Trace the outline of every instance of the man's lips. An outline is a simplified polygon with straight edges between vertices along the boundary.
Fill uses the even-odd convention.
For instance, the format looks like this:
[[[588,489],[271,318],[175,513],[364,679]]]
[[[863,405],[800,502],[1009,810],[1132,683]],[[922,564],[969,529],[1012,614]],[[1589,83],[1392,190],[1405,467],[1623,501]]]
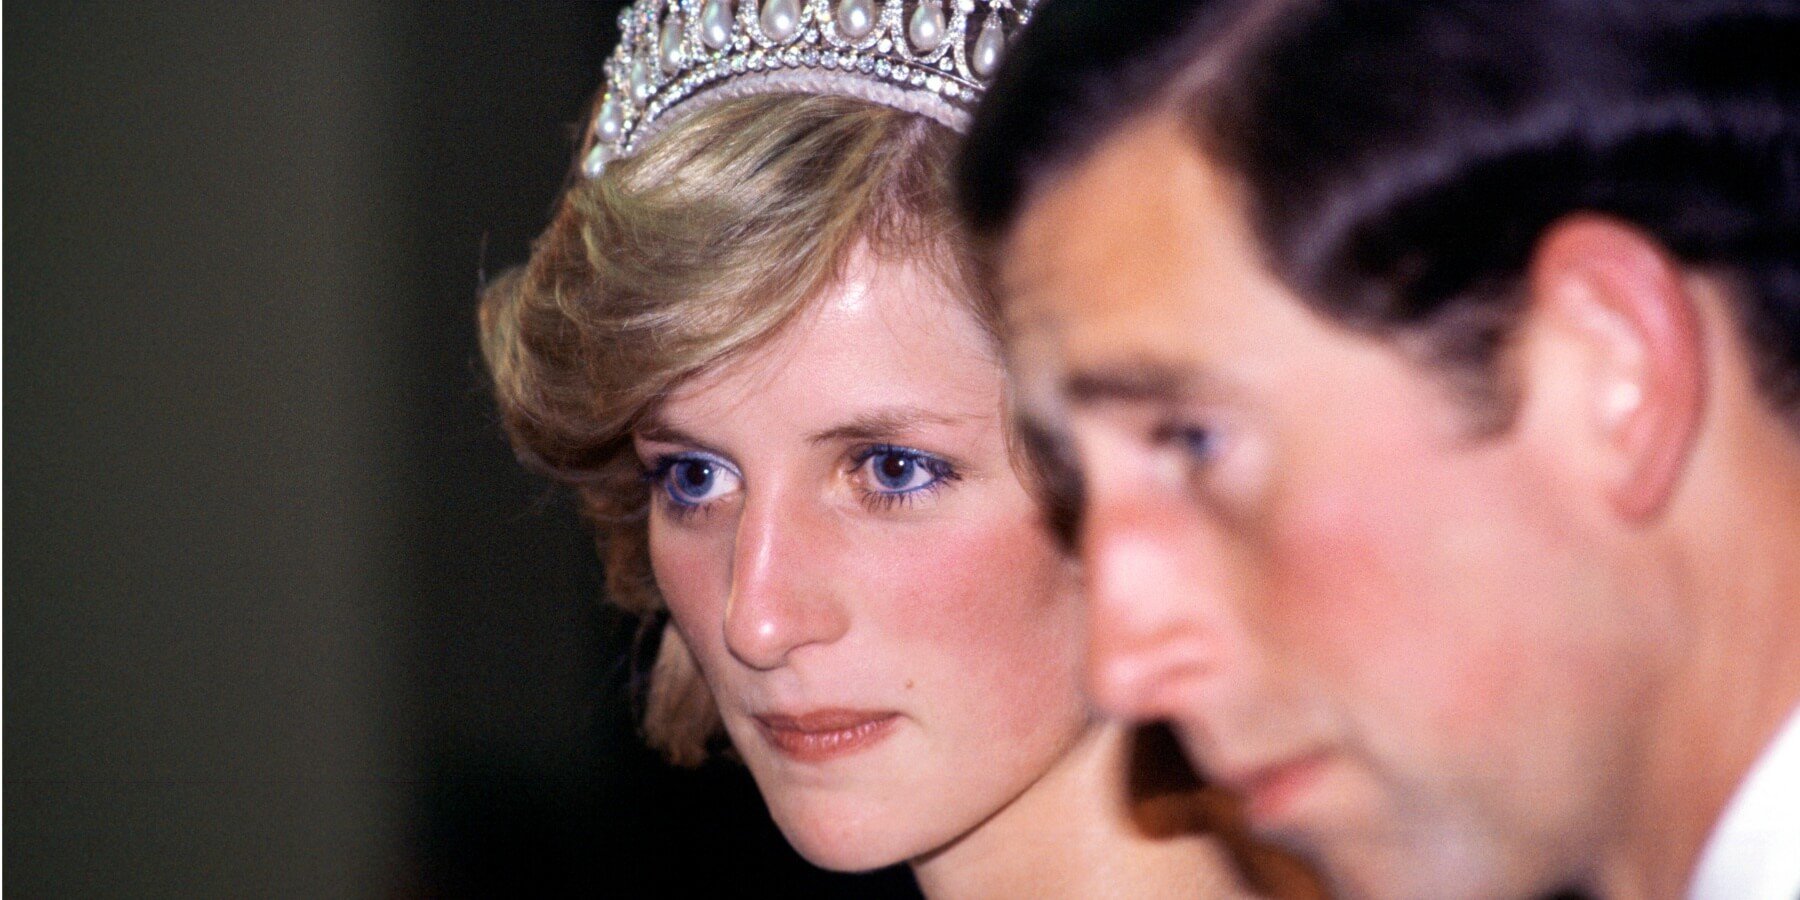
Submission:
[[[1291,817],[1304,795],[1310,792],[1324,773],[1328,759],[1327,754],[1316,752],[1292,757],[1280,762],[1216,773],[1216,779],[1242,798],[1246,815],[1254,825],[1265,827],[1277,825],[1280,821]]]
[[[898,720],[898,713],[891,711],[863,710],[834,708],[816,710],[795,714],[762,713],[754,717],[761,733],[773,748],[787,757],[804,762],[819,762],[851,754],[870,747],[890,734]]]

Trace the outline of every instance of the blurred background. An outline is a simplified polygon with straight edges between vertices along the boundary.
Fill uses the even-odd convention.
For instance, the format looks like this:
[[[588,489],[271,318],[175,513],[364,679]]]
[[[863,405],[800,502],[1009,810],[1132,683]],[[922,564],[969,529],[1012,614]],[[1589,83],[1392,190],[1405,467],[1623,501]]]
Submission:
[[[4,875],[8,894],[23,897],[243,897],[685,896],[725,891],[829,897],[911,896],[904,871],[852,878],[813,871],[788,850],[736,765],[673,772],[640,748],[631,719],[633,621],[605,608],[591,542],[564,495],[518,469],[492,415],[474,336],[473,307],[483,277],[522,262],[561,185],[619,3],[311,2],[7,3],[4,14]]]

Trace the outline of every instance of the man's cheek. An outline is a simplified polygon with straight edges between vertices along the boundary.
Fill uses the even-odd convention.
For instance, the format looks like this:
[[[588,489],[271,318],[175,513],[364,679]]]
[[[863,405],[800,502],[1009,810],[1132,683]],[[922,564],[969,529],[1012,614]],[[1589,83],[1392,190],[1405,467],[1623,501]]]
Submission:
[[[1399,720],[1387,727],[1414,726],[1464,733],[1503,701],[1507,683],[1528,656],[1528,649],[1515,643],[1479,608],[1477,576],[1446,578],[1438,563],[1442,526],[1415,512],[1418,508],[1387,492],[1387,502],[1358,490],[1323,495],[1276,537],[1270,565],[1276,574],[1265,627],[1288,665],[1308,671],[1312,682],[1347,705],[1368,704]]]

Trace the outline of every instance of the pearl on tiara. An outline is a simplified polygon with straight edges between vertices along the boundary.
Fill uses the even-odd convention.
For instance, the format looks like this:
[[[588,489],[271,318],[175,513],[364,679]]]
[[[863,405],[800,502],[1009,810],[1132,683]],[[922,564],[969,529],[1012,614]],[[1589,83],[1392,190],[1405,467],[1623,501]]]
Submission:
[[[607,88],[589,129],[582,167],[588,178],[598,176],[610,161],[629,155],[669,117],[692,111],[712,99],[778,91],[846,94],[926,115],[959,130],[966,129],[970,109],[998,69],[1009,38],[1028,22],[1038,0],[639,0],[619,13],[620,41],[605,66]]]

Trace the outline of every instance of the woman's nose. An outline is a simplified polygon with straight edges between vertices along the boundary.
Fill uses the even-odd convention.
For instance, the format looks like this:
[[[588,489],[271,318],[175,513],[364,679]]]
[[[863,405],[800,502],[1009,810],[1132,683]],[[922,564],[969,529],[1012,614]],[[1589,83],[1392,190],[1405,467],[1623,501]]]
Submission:
[[[796,652],[810,646],[832,644],[849,628],[848,612],[836,590],[840,573],[834,572],[831,549],[836,543],[831,522],[802,504],[755,503],[748,502],[740,519],[733,561],[732,582],[724,622],[726,644],[733,655],[745,665],[764,671],[785,666]]]

